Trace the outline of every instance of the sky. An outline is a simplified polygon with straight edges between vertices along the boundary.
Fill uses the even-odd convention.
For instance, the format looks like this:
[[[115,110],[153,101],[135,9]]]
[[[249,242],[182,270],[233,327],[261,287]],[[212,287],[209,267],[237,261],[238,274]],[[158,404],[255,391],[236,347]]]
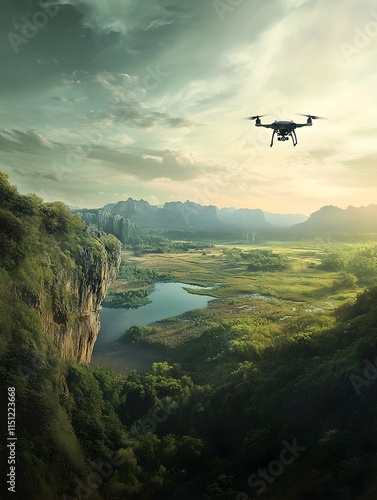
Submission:
[[[300,213],[308,215],[325,205],[362,206],[377,202],[376,120],[377,92],[377,3],[371,1],[333,0],[95,0],[0,0],[0,167],[22,193],[35,192],[47,201],[61,200],[72,206],[92,208],[132,197],[157,205],[180,200],[221,207],[256,208],[277,213]],[[327,117],[297,131],[298,145],[294,148],[291,141],[277,142],[269,148],[271,130],[256,127],[246,116],[266,113],[265,122],[283,119],[305,122],[296,112]]]

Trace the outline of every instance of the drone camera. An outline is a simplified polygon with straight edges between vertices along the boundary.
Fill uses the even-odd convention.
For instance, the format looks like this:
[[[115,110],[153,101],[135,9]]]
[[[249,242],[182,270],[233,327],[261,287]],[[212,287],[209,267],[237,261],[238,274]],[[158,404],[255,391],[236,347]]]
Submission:
[[[269,128],[273,130],[270,146],[272,148],[275,135],[277,135],[278,141],[289,141],[290,137],[292,140],[293,146],[297,146],[297,138],[295,130],[297,127],[312,126],[313,124],[313,120],[322,118],[324,117],[313,115],[297,113],[298,114],[307,117],[307,123],[296,123],[292,120],[288,121],[284,120],[276,120],[272,123],[268,124],[261,124],[261,118],[267,115],[255,115],[246,118],[250,120],[255,120],[255,126],[260,127],[264,127]]]

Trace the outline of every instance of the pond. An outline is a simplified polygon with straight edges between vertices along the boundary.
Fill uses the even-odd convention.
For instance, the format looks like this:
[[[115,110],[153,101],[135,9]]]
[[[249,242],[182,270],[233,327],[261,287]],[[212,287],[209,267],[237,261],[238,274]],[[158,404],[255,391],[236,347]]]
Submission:
[[[135,343],[122,344],[117,341],[131,325],[144,325],[171,317],[179,315],[194,309],[207,307],[208,303],[215,298],[208,295],[199,295],[190,293],[185,289],[193,289],[210,290],[214,287],[202,287],[176,282],[156,283],[154,289],[148,297],[152,302],[136,309],[116,309],[103,307],[101,314],[101,328],[94,349],[91,361],[91,365],[95,367],[103,367],[114,370],[120,373],[127,373],[134,369],[143,374],[151,369],[152,363],[165,360],[165,355],[163,349],[155,347],[153,348]]]

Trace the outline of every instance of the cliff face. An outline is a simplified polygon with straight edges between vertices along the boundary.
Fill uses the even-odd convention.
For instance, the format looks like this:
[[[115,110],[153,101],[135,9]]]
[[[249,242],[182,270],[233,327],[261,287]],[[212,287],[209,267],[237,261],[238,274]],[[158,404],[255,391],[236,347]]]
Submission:
[[[130,219],[119,214],[113,214],[104,209],[97,210],[83,210],[76,213],[88,224],[94,225],[108,233],[113,235],[123,243],[131,242],[136,238],[137,238],[140,232],[135,224]]]
[[[163,207],[154,206],[143,200],[136,201],[130,198],[126,201],[121,201],[115,204],[108,204],[103,209],[113,214],[117,214],[130,219],[142,229],[160,228],[175,229],[182,229],[193,228],[201,230],[211,229],[226,230],[234,228],[270,228],[271,224],[266,219],[263,212],[258,209],[253,210],[249,209],[219,209],[213,205],[205,206],[190,201],[182,202],[166,202]]]
[[[85,223],[77,216],[72,215],[66,205],[60,202],[46,203],[35,195],[22,195],[9,183],[6,174],[0,173],[0,378],[3,387],[13,387],[16,394],[18,436],[16,498],[57,500],[66,496],[65,492],[72,492],[78,478],[86,478],[94,471],[90,463],[99,463],[103,460],[104,450],[121,446],[120,441],[103,439],[103,432],[116,436],[113,425],[114,411],[97,403],[98,392],[91,401],[93,394],[81,374],[92,374],[85,367],[67,366],[60,357],[88,363],[99,329],[99,318],[102,301],[119,267],[121,244],[114,236],[105,234],[97,229],[85,228]],[[97,421],[101,436],[95,443],[89,442],[85,430],[86,412],[83,408],[100,408],[100,413],[90,422],[91,436]],[[0,483],[0,498],[8,498],[9,493],[5,477]],[[102,498],[95,488],[89,489],[92,500]],[[6,391],[1,391],[0,407],[7,405]],[[82,422],[74,416],[76,403],[83,417]],[[6,446],[4,441],[0,452],[5,466]],[[110,425],[101,428],[108,415],[112,415]],[[80,389],[77,401],[73,404],[76,387]],[[78,377],[72,382],[71,371]],[[101,451],[94,456],[93,449]]]
[[[89,363],[100,328],[100,316],[102,303],[112,282],[115,277],[120,265],[120,244],[108,249],[98,237],[95,249],[89,247],[80,249],[76,268],[67,270],[63,268],[58,272],[52,285],[49,290],[51,294],[52,301],[37,309],[41,318],[42,325],[48,337],[59,350],[63,358],[75,360],[79,362]]]

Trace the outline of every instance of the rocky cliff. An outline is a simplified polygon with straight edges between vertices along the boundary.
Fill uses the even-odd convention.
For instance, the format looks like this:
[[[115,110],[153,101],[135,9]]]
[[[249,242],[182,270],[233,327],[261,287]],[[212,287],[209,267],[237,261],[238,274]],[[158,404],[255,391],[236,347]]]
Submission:
[[[120,245],[109,250],[102,242],[102,238],[98,238],[96,248],[87,247],[81,248],[79,254],[78,265],[73,273],[61,272],[54,285],[56,289],[54,294],[58,294],[58,300],[53,301],[51,309],[45,309],[40,312],[43,327],[47,335],[58,348],[63,358],[68,359],[73,359],[79,362],[89,363],[100,328],[100,316],[102,303],[112,282],[115,277],[120,265]],[[71,300],[64,300],[65,297],[71,297]]]
[[[163,207],[154,206],[143,200],[136,201],[130,198],[126,201],[121,201],[115,204],[108,204],[103,208],[113,214],[121,215],[130,219],[142,229],[162,228],[173,229],[184,229],[191,228],[201,230],[223,230],[227,231],[236,228],[252,228],[256,229],[273,227],[270,223],[266,221],[264,214],[261,210],[257,209],[253,210],[249,209],[219,209],[213,205],[205,206],[190,201],[182,202],[166,202]]]
[[[15,326],[15,339],[8,338],[9,345],[29,343],[36,345],[38,341],[46,352],[52,344],[57,347],[63,358],[75,360],[79,362],[89,362],[99,330],[101,305],[120,265],[121,243],[113,236],[92,227],[86,227],[83,221],[76,215],[72,215],[66,205],[60,202],[46,203],[35,195],[21,195],[10,185],[6,176],[0,171],[0,288],[12,295],[3,299],[3,303],[13,303],[17,311],[17,318],[7,317],[8,306],[1,307],[0,324],[1,330]],[[26,303],[28,314],[40,317],[30,321],[26,327],[17,326],[22,320],[22,311]],[[43,330],[44,336],[32,332],[38,323]],[[106,214],[100,214],[101,220],[106,219]],[[2,340],[7,336],[4,332]]]
[[[112,282],[116,275],[120,264],[121,244],[114,238],[89,228],[86,232],[86,246],[79,246],[74,263],[68,258],[58,266],[52,262],[46,254],[45,259],[46,266],[53,272],[53,278],[45,285],[45,289],[37,291],[23,285],[19,288],[21,299],[37,311],[48,340],[57,347],[62,357],[86,363],[90,362],[92,353],[100,328],[100,316],[102,303]]]
[[[6,175],[0,171],[0,387],[12,387],[16,397],[17,419],[17,467],[16,498],[57,500],[74,496],[65,495],[79,478],[86,478],[93,469],[87,462],[89,456],[98,464],[110,451],[103,442],[103,430],[110,428],[113,435],[107,407],[101,405],[98,419],[94,425],[93,409],[97,408],[98,388],[95,383],[90,385],[84,375],[92,372],[87,367],[65,362],[62,358],[88,363],[98,334],[101,304],[120,264],[121,243],[113,236],[92,228],[87,228],[79,217],[71,214],[67,206],[60,202],[46,203],[36,195],[21,195],[14,186],[10,185]],[[90,414],[91,436],[95,436],[95,425],[99,427],[98,438],[92,439],[99,444],[100,454],[91,456],[93,446],[84,429]],[[7,479],[4,473],[0,486],[0,498],[9,498]],[[5,471],[7,450],[5,440],[0,446],[0,463]],[[7,391],[0,391],[0,407],[7,405]],[[93,500],[103,497],[95,490],[90,489],[90,495]],[[94,399],[86,406],[86,395]],[[72,371],[78,376],[73,380]]]
[[[96,210],[85,210],[77,211],[76,214],[80,216],[87,224],[92,224],[108,233],[113,235],[123,243],[131,243],[140,236],[140,232],[136,225],[128,218],[120,214],[113,214],[105,209],[100,209]]]

